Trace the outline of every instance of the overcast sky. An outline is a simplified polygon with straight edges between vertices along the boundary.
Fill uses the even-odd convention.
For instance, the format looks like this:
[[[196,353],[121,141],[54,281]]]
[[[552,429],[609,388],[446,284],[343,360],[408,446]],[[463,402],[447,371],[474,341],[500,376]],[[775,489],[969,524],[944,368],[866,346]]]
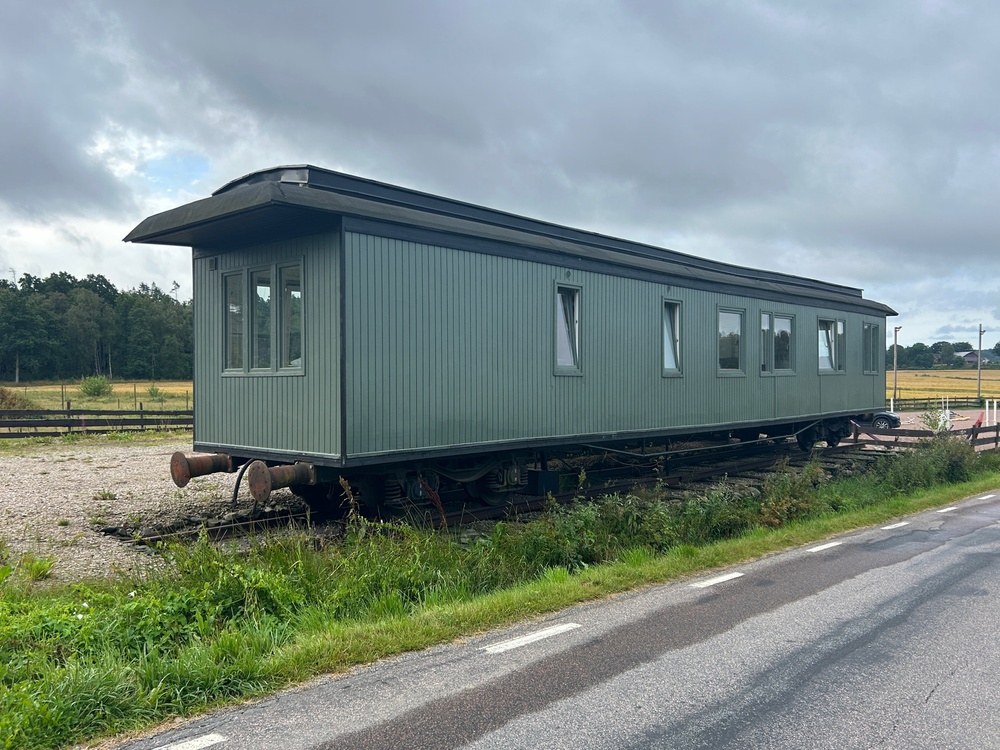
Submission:
[[[205,196],[233,178],[274,165],[308,163],[696,255],[853,285],[899,311],[900,343],[977,340],[978,325],[985,325],[984,347],[1000,340],[1000,4],[943,0],[816,3],[771,0],[590,2],[582,0],[296,2],[153,0],[0,0],[0,274],[102,273],[122,289],[149,281],[191,297],[190,253],[185,249],[122,244],[121,238],[147,215]]]

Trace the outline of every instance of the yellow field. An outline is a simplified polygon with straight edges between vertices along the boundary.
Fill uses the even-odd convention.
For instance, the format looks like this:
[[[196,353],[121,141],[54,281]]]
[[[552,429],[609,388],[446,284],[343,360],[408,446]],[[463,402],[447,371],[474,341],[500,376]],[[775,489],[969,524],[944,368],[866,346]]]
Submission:
[[[113,383],[113,392],[110,397],[98,399],[83,398],[74,382],[66,385],[47,383],[14,385],[9,383],[4,386],[31,400],[39,409],[65,409],[64,399],[70,401],[73,408],[121,409],[126,410],[136,409],[140,403],[146,410],[174,410],[191,408],[192,381],[129,381]]]
[[[943,370],[899,370],[897,374],[898,398],[902,399],[915,398],[958,397],[977,397],[977,373],[975,369]],[[985,399],[1000,399],[1000,369],[983,369],[981,373],[981,394]],[[893,373],[890,369],[886,374],[887,399],[892,396],[893,384]]]

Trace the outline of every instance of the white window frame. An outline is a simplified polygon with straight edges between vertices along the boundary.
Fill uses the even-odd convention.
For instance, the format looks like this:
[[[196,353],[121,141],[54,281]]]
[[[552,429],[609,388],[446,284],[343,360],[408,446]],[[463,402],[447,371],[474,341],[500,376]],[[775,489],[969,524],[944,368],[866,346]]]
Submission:
[[[682,375],[681,342],[681,303],[676,300],[663,298],[661,309],[662,313],[661,328],[661,354],[662,376],[667,377],[674,377]]]
[[[554,303],[554,375],[582,376],[581,330],[582,286],[557,282],[555,286]]]
[[[716,344],[718,375],[724,377],[736,377],[745,375],[745,361],[746,355],[745,336],[744,332],[746,313],[745,309],[726,307],[719,307],[717,311]],[[737,368],[722,367],[722,324],[724,315],[733,315],[738,317],[739,325],[737,344]]]

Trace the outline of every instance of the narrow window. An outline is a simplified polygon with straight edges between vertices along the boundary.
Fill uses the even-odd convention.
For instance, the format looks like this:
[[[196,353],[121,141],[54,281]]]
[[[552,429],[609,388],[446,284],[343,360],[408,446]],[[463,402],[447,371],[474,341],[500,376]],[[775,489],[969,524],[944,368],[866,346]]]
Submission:
[[[243,366],[244,308],[244,291],[242,274],[224,276],[224,292],[226,308],[224,322],[225,354],[225,368],[242,370]]]
[[[741,349],[740,345],[742,325],[742,312],[719,310],[719,370],[729,372],[736,372],[741,371]]]
[[[557,338],[556,357],[556,364],[559,369],[570,370],[579,370],[580,365],[579,346],[579,289],[570,287],[558,286],[556,300],[556,334]]]
[[[279,273],[281,296],[280,318],[281,354],[280,367],[285,368],[296,368],[302,366],[302,299],[301,268],[297,266],[281,267]]]
[[[863,323],[863,355],[864,357],[863,368],[865,374],[878,374],[878,362],[884,358],[884,351],[881,346],[879,335],[880,329],[879,325],[868,323]]]
[[[772,362],[772,325],[770,313],[761,313],[761,372],[768,373],[773,371]]]
[[[271,369],[271,323],[272,315],[271,270],[252,271],[251,276],[252,309],[251,314],[251,367],[255,369]]]
[[[776,316],[774,317],[773,340],[773,354],[774,370],[789,372],[794,370],[792,362],[793,319],[789,317]]]
[[[820,319],[818,323],[819,369],[825,371],[843,371],[845,367],[844,359],[845,349],[844,320],[828,320]]]
[[[680,335],[679,330],[680,320],[679,315],[680,303],[665,301],[663,313],[663,365],[664,373],[678,373],[680,369]]]

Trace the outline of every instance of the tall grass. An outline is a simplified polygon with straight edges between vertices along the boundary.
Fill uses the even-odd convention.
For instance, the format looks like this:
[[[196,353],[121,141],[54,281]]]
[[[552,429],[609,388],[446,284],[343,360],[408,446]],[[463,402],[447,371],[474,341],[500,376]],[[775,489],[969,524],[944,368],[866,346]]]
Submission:
[[[0,583],[0,748],[47,748],[131,728],[243,696],[258,694],[316,673],[452,637],[464,631],[559,606],[665,574],[656,561],[675,558],[678,571],[722,560],[698,551],[718,539],[733,539],[745,555],[759,553],[762,530],[800,528],[812,518],[818,529],[836,515],[896,502],[906,493],[943,482],[962,481],[998,469],[998,457],[975,454],[966,443],[942,437],[911,452],[884,458],[871,471],[832,481],[816,463],[801,471],[782,470],[757,490],[726,482],[687,502],[668,501],[655,488],[549,509],[536,520],[503,522],[484,527],[478,535],[351,519],[342,538],[332,543],[302,531],[254,541],[248,548],[220,546],[206,540],[162,549],[169,573],[131,581],[45,589],[16,571]],[[576,583],[586,577],[598,584],[585,591]],[[619,560],[618,568],[599,567]]]

